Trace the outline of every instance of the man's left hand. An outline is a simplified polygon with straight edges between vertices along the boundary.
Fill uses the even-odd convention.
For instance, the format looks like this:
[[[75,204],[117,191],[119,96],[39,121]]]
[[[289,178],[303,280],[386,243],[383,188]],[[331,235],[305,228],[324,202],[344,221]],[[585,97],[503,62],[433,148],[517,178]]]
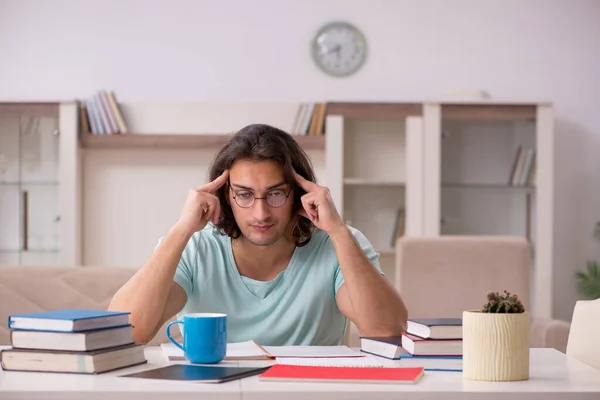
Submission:
[[[329,190],[327,187],[321,186],[311,181],[307,180],[299,174],[295,172],[295,178],[298,185],[304,189],[307,193],[301,197],[303,209],[300,211],[300,215],[312,221],[315,226],[330,234],[335,230],[346,226],[336,209]]]

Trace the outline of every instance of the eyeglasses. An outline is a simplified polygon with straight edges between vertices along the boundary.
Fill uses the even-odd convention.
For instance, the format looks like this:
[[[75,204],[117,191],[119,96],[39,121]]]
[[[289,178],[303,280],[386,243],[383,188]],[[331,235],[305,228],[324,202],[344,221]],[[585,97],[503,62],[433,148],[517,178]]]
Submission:
[[[287,194],[283,190],[279,189],[269,191],[265,197],[256,197],[252,192],[244,190],[236,193],[235,192],[233,197],[237,205],[243,208],[249,208],[253,207],[256,201],[260,199],[265,199],[268,205],[274,208],[280,207],[284,205],[292,190],[291,187]]]

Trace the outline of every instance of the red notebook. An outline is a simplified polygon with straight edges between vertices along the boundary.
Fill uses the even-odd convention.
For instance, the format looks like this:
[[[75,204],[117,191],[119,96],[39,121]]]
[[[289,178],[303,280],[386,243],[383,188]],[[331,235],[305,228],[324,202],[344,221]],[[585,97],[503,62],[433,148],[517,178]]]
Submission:
[[[415,383],[424,375],[424,368],[420,367],[415,368],[395,367],[338,367],[316,366],[299,366],[293,365],[275,364],[267,371],[259,375],[259,379],[265,381],[310,381],[333,382],[385,383]]]

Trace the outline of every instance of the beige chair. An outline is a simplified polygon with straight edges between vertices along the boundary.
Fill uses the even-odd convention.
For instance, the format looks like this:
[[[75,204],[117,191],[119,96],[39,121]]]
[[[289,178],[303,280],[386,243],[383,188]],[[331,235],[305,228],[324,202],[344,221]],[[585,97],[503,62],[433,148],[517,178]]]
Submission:
[[[0,345],[9,345],[9,330],[7,326],[8,315],[12,314],[74,308],[99,309],[106,309],[113,295],[133,274],[136,270],[124,268],[91,267],[34,267],[17,266],[0,268]],[[165,331],[166,323],[149,344],[154,345],[168,341]],[[174,338],[181,340],[180,329],[170,329]]]
[[[530,245],[524,238],[516,237],[482,236],[442,236],[429,238],[403,237],[397,241],[396,252],[396,285],[408,309],[409,317],[461,317],[464,310],[481,308],[485,302],[487,294],[491,291],[500,292],[507,290],[518,295],[527,309],[530,305]],[[569,323],[563,321],[533,319],[531,326],[531,347],[552,347],[564,353],[569,332]]]
[[[600,299],[594,300],[583,300],[577,301],[574,310],[571,323],[571,327],[566,348],[566,354],[575,358],[595,368],[600,369],[600,346],[599,342],[600,336]]]

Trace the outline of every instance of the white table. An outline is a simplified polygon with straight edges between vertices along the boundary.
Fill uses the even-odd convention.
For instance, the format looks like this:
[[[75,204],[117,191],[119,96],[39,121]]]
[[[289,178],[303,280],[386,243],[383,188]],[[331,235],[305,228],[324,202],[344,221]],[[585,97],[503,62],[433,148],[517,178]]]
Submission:
[[[260,382],[256,376],[220,384],[206,384],[127,378],[118,376],[166,365],[168,361],[159,348],[147,347],[146,352],[148,364],[97,375],[86,375],[0,371],[0,399],[110,399],[177,400],[192,399],[197,400],[217,398],[221,400],[282,399],[288,400],[301,399],[403,399],[551,399],[600,399],[600,371],[588,366],[553,349],[531,349],[530,379],[526,381],[501,383],[464,380],[459,372],[427,372],[418,384],[360,384],[269,382]],[[232,365],[247,366],[257,366],[268,365],[272,361],[247,361],[243,362],[227,362]]]

